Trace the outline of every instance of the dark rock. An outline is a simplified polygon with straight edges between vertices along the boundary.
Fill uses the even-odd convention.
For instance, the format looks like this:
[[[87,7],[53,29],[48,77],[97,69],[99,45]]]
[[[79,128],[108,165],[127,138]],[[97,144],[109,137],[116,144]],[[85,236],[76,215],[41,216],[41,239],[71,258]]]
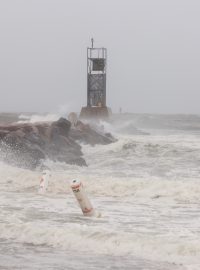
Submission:
[[[103,132],[98,130],[98,131],[93,128],[88,124],[84,124],[83,122],[79,121],[78,120],[76,127],[76,128],[70,130],[69,135],[76,140],[83,143],[93,145],[100,144],[104,145],[112,143],[115,141],[116,141],[112,135],[108,133],[103,133]]]
[[[114,141],[112,135],[100,133],[94,130],[88,125],[78,122],[75,128],[71,129],[71,123],[67,120],[61,117],[59,120],[51,123],[46,122],[44,123],[37,123],[33,124],[29,123],[25,124],[15,124],[7,126],[0,126],[0,142],[1,160],[20,167],[30,168],[33,169],[42,164],[45,159],[51,159],[49,160],[64,162],[70,164],[74,164],[82,166],[86,166],[81,147],[78,143],[79,141],[93,145],[98,144],[107,144]]]

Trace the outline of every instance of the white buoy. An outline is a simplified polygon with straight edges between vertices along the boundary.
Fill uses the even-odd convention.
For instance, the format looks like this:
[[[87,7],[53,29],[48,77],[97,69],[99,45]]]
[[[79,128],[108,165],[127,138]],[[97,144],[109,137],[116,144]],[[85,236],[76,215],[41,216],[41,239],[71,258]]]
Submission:
[[[92,206],[91,203],[88,198],[84,190],[83,185],[80,180],[72,180],[71,183],[71,187],[74,194],[79,204],[84,216],[93,216],[100,217],[100,213],[96,212]]]
[[[51,174],[49,170],[44,170],[42,174],[42,177],[41,178],[38,192],[41,194],[47,193],[46,192],[48,187],[49,181],[49,177],[50,179]]]

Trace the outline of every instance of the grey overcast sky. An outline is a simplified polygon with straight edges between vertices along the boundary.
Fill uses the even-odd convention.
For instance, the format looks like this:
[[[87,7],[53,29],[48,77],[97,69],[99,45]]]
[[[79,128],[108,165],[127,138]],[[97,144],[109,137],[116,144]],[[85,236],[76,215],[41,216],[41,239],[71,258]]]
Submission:
[[[90,45],[90,38],[94,37],[96,46],[103,46],[108,48],[108,67],[107,100],[108,105],[116,112],[121,106],[124,111],[130,112],[163,113],[195,113],[200,114],[200,0],[194,0],[58,0],[0,0],[0,111],[16,111],[55,112],[61,110],[68,110],[79,111],[82,105],[86,105],[86,47]]]

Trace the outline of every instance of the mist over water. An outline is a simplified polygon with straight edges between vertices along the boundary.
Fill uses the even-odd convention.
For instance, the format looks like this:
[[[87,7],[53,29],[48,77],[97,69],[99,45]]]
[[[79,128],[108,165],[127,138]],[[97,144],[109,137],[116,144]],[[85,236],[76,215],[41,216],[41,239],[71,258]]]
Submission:
[[[200,117],[196,115],[159,115],[137,114],[114,115],[110,123],[101,123],[106,131],[111,132],[119,140],[112,144],[103,146],[99,145],[94,147],[87,145],[81,145],[88,167],[82,167],[46,160],[46,164],[51,171],[52,175],[47,193],[43,195],[37,194],[41,173],[40,169],[33,171],[22,169],[0,162],[1,205],[0,220],[0,269],[151,269],[167,270],[176,269],[199,269],[200,247],[200,216],[199,212],[200,202]],[[101,218],[87,218],[83,216],[70,189],[69,182],[73,179],[78,179],[82,181],[86,191],[94,207],[103,214]],[[49,116],[30,115],[26,117],[22,116],[17,121],[55,120],[57,115]]]

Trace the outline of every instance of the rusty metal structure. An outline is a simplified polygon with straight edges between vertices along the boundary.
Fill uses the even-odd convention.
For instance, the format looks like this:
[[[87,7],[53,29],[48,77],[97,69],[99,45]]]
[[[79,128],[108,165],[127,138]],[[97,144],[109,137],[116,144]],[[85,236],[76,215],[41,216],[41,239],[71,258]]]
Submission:
[[[107,49],[103,47],[101,48],[94,48],[94,40],[92,37],[91,42],[91,47],[87,47],[87,107],[83,107],[81,111],[80,118],[108,118],[110,113],[110,109],[106,105],[106,87],[107,65]]]

